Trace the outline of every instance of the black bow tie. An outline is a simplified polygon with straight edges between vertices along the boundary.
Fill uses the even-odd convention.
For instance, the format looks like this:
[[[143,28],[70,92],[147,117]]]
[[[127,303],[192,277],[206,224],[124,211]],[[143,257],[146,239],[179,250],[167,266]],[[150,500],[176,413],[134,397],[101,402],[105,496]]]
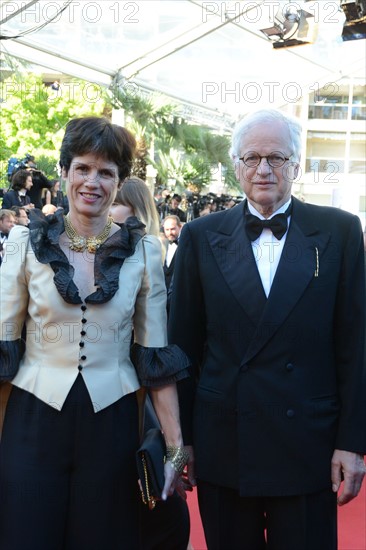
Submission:
[[[174,241],[169,241],[170,246],[171,245],[174,244],[178,245],[178,240],[172,240]]]
[[[249,213],[248,212],[245,216],[246,223],[245,228],[249,239],[252,241],[256,240],[261,234],[264,228],[269,228],[272,232],[275,237],[279,240],[283,237],[287,230],[288,226],[287,218],[288,214],[284,213],[275,215],[272,219],[266,219],[262,220],[256,216]]]
[[[6,234],[2,232],[1,231],[0,236],[1,240],[3,238],[8,238],[8,234]]]

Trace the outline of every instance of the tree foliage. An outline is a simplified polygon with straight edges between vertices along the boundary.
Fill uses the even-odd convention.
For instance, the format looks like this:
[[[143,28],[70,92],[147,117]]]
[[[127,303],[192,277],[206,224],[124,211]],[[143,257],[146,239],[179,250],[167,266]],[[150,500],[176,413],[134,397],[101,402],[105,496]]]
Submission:
[[[4,177],[9,156],[24,158],[27,153],[35,156],[37,163],[40,164],[48,177],[55,177],[57,170],[58,154],[64,132],[64,128],[68,121],[75,116],[92,115],[101,115],[105,107],[105,102],[101,100],[101,92],[98,86],[75,79],[55,90],[50,86],[45,86],[41,77],[29,72],[20,76],[15,74],[0,83],[2,104],[0,138],[0,165],[1,173]],[[3,176],[2,181],[3,186],[9,184]]]
[[[145,98],[135,86],[113,87],[107,90],[89,82],[75,79],[60,85],[59,90],[44,84],[42,77],[23,70],[0,82],[1,99],[2,103],[0,137],[0,160],[1,186],[8,186],[6,172],[8,159],[12,156],[22,159],[27,154],[34,155],[39,168],[50,178],[57,177],[59,150],[67,122],[74,117],[93,115],[111,116],[112,108],[124,110],[126,126],[136,135],[138,146],[137,158],[134,167],[134,173],[143,179],[146,179],[146,167],[149,163],[157,169],[157,184],[182,192],[188,187],[200,191],[211,183],[219,165],[228,188],[238,189],[228,154],[229,140],[228,136],[215,134],[211,129],[187,123],[180,115],[179,106],[159,93]]]
[[[230,143],[228,136],[215,134],[212,130],[205,127],[187,123],[180,115],[178,106],[173,102],[167,103],[167,98],[159,94],[144,98],[139,92],[138,88],[131,85],[118,87],[113,87],[109,92],[109,100],[113,108],[125,109],[126,125],[136,136],[139,144],[147,154],[141,155],[139,167],[143,171],[143,160],[147,163],[152,164],[157,171],[157,184],[166,187],[174,187],[175,191],[182,192],[188,187],[200,191],[211,183],[213,177],[218,171],[218,166],[221,165],[225,184],[232,189],[238,189],[238,185],[232,168],[232,164],[228,154]]]

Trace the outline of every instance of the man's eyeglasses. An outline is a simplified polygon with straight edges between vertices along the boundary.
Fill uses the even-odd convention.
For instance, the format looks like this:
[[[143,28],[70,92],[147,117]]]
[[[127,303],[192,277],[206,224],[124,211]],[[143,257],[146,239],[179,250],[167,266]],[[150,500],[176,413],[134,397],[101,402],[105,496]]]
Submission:
[[[283,166],[290,158],[286,157],[280,152],[273,152],[266,156],[262,156],[255,152],[252,151],[247,153],[243,157],[239,157],[239,160],[242,160],[247,167],[256,167],[260,164],[262,159],[265,158],[270,166],[274,168],[278,168]]]

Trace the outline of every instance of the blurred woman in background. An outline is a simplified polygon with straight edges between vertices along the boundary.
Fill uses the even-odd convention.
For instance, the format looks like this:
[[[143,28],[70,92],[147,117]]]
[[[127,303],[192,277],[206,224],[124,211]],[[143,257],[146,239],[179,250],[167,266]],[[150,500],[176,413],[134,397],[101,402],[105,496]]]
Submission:
[[[122,223],[130,216],[135,216],[145,225],[147,234],[154,235],[159,237],[160,233],[160,222],[159,218],[152,194],[144,181],[137,177],[129,177],[117,192],[115,199],[110,210],[110,214],[117,223]]]
[[[52,185],[51,189],[44,189],[44,195],[42,199],[43,206],[52,204],[57,208],[63,208],[66,214],[68,211],[68,203],[67,198],[64,194],[61,189],[61,185],[60,180],[56,179],[52,181]]]
[[[186,502],[175,492],[167,501],[158,501],[153,513],[141,502],[142,538],[142,550],[193,550],[189,541],[190,525],[189,510]],[[118,192],[110,210],[110,214],[116,223],[124,223],[130,216],[135,216],[146,226],[146,233],[160,237],[160,221],[152,193],[144,181],[137,177],[129,177],[122,185]],[[159,425],[148,395],[147,394],[145,407],[144,422],[145,430]],[[185,486],[186,491],[191,489]],[[164,248],[162,245],[162,253]]]

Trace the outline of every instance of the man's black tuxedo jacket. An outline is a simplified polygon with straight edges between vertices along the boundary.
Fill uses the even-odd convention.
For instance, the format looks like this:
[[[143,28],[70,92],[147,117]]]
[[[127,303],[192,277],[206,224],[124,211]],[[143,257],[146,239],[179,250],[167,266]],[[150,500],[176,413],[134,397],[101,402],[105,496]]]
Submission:
[[[2,204],[2,208],[5,209],[10,209],[14,206],[22,207],[23,208],[25,207],[31,202],[29,197],[26,195],[20,196],[17,190],[10,189],[4,196]]]
[[[230,210],[195,220],[183,228],[176,257],[169,327],[170,342],[178,344],[192,360],[192,378],[180,384],[180,404],[185,443],[195,443],[196,475],[203,480],[239,489],[242,496],[307,494],[331,485],[331,458],[335,448],[362,453],[366,451],[366,415],[365,370],[363,357],[364,335],[365,284],[362,233],[359,218],[339,209],[306,204],[294,199],[291,222],[269,297],[265,296],[250,242],[245,233],[243,203]]]

